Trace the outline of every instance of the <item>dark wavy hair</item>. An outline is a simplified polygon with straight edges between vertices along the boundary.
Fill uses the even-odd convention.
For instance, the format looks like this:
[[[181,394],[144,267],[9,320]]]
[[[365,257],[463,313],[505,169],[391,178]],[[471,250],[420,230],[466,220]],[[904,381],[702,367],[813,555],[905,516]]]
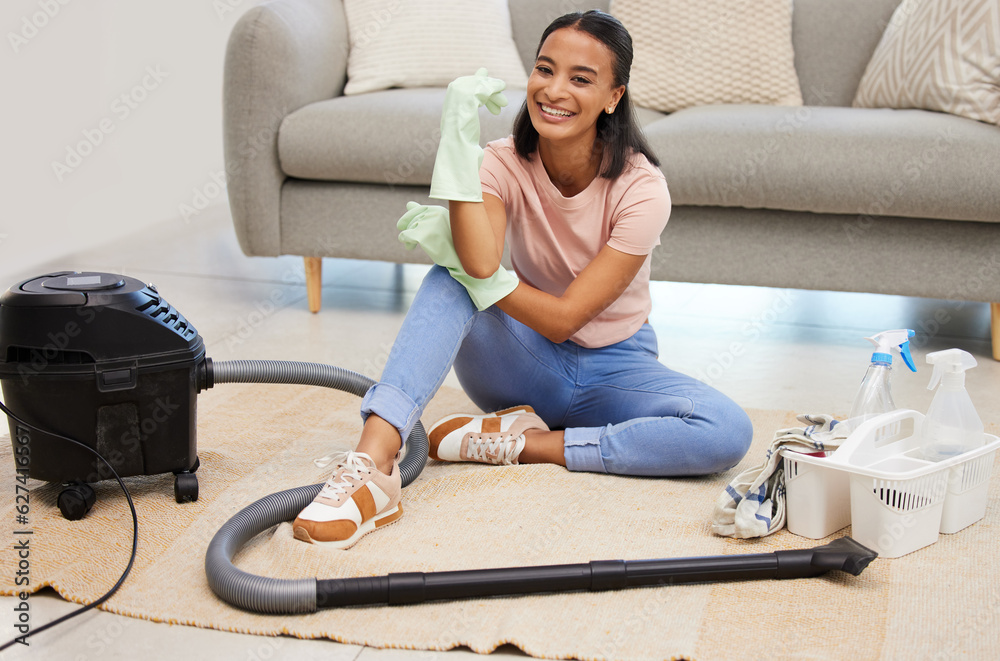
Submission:
[[[544,42],[554,31],[564,28],[571,28],[584,32],[598,40],[610,50],[613,61],[614,87],[625,86],[625,90],[613,114],[601,113],[596,123],[597,137],[604,146],[604,164],[599,176],[610,179],[618,177],[623,171],[631,152],[641,152],[654,166],[659,166],[659,161],[647,142],[635,117],[628,89],[633,53],[631,36],[619,20],[597,9],[585,12],[575,12],[564,15],[552,22],[543,33],[536,50],[536,59]],[[539,136],[531,121],[526,100],[515,118],[513,129],[514,146],[518,155],[528,160],[537,149]]]

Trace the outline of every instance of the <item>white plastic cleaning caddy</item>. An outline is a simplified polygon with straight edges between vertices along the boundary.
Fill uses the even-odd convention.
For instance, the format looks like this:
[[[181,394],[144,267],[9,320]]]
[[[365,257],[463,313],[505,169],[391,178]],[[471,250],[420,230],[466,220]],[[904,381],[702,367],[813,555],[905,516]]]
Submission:
[[[824,537],[850,524],[852,538],[887,558],[900,557],[936,542],[940,533],[955,533],[984,517],[994,454],[1000,447],[1000,439],[984,432],[984,443],[979,447],[944,460],[931,462],[924,459],[921,431],[924,416],[916,410],[898,409],[869,419],[857,427],[835,452],[824,458],[782,450],[785,474],[787,527],[794,534],[816,539]]]

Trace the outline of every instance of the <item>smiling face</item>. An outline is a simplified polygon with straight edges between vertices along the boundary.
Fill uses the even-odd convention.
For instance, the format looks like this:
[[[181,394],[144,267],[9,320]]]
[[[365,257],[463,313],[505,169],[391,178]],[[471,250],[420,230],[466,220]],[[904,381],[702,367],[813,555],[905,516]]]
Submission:
[[[606,46],[586,32],[568,27],[556,30],[547,37],[541,47],[533,70],[527,84],[528,112],[540,140],[560,141],[588,139],[592,142],[596,136],[596,123],[601,113],[616,106],[625,88],[614,85],[613,54]]]

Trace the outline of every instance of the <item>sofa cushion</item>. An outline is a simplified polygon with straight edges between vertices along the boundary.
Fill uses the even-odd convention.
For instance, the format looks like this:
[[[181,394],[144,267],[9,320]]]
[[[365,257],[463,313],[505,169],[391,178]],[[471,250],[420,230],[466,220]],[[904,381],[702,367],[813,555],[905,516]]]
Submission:
[[[613,0],[609,10],[629,29],[634,45],[630,89],[634,102],[646,107],[667,112],[693,106],[723,103],[752,103],[786,105],[803,105],[796,74],[792,46],[792,0],[757,0],[752,3],[733,3],[728,0]]]
[[[994,0],[944,0],[940,2],[903,2],[895,12],[861,80],[854,103],[858,107],[919,108],[947,112],[1000,125],[1000,4]]]
[[[350,95],[397,87],[445,86],[459,76],[473,74],[479,67],[486,67],[492,76],[505,80],[510,88],[525,88],[527,78],[512,36],[507,0],[407,0],[345,0],[344,5],[348,23],[350,40],[347,81],[344,93]]]
[[[994,126],[946,114],[926,111],[829,107],[780,107],[756,105],[719,105],[690,108],[666,115],[647,109],[637,109],[637,116],[658,156],[675,204],[756,208],[865,216],[885,215],[1000,222],[1000,132]],[[289,176],[306,179],[400,185],[429,185],[438,143],[440,114],[444,89],[386,90],[311,104],[285,117],[278,134],[278,152],[283,171]],[[481,109],[482,144],[508,135],[525,92],[508,91],[509,104],[498,117]]]
[[[661,161],[674,204],[758,208],[837,214],[857,214],[861,217],[894,216],[1000,222],[1000,132],[993,126],[946,114],[915,110],[866,109],[831,107],[785,108],[753,105],[719,106],[688,108],[647,124],[645,132]]]
[[[336,98],[308,105],[286,116],[281,125],[278,137],[278,151],[282,170],[289,176],[307,179],[395,184],[429,184],[440,135],[440,119],[445,90],[440,88],[386,90],[362,95]],[[480,108],[481,145],[509,135],[514,118],[525,99],[525,91],[507,90],[508,105],[496,116]]]

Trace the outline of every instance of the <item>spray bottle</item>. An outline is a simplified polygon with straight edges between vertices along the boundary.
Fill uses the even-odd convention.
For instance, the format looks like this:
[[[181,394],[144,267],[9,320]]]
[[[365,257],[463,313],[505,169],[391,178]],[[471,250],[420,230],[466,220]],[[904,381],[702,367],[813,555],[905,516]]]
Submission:
[[[890,390],[890,381],[893,349],[898,349],[904,362],[911,371],[916,371],[909,347],[909,339],[916,334],[910,328],[884,331],[866,339],[872,342],[876,349],[872,355],[870,364],[854,401],[850,415],[850,423],[854,429],[868,418],[896,409]]]
[[[983,445],[985,441],[984,426],[965,387],[965,371],[978,364],[971,354],[959,349],[950,349],[927,354],[926,361],[934,366],[928,389],[933,389],[940,384],[924,419],[922,429],[924,458],[930,461],[940,461],[974,449]]]

